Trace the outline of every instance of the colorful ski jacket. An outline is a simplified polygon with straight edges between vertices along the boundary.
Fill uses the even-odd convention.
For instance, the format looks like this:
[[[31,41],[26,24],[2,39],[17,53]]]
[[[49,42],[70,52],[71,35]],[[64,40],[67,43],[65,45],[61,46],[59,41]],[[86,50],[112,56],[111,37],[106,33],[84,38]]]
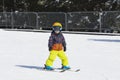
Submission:
[[[51,47],[51,50],[55,50],[59,51],[64,49],[65,47],[66,49],[66,44],[63,34],[60,32],[59,34],[55,34],[54,30],[51,34],[50,38],[49,36],[49,41],[48,46],[50,50]]]

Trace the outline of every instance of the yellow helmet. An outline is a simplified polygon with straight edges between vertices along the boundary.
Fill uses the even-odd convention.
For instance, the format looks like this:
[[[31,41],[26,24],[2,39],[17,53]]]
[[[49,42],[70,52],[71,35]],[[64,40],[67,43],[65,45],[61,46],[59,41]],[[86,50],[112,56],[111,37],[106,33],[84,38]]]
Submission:
[[[62,24],[59,22],[55,22],[54,24],[53,22],[52,28],[53,26],[53,31],[61,31],[62,29]]]
[[[62,24],[59,22],[55,22],[55,24],[54,22],[52,26],[54,27],[58,27],[62,28]]]

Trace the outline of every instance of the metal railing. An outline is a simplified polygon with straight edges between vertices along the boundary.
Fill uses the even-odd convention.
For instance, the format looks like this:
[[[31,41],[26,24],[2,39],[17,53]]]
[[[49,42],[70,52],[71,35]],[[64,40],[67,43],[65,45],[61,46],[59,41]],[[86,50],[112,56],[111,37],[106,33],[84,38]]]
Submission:
[[[106,12],[70,12],[66,13],[62,12],[0,12],[0,28],[4,28],[21,29],[35,29],[39,30],[40,29],[45,30],[49,30],[53,28],[51,27],[54,22],[57,21],[61,22],[63,25],[63,30],[68,31],[84,31],[91,32],[89,31],[104,32],[119,32],[120,30],[120,11],[116,11],[112,12],[108,11],[110,12],[104,11]]]

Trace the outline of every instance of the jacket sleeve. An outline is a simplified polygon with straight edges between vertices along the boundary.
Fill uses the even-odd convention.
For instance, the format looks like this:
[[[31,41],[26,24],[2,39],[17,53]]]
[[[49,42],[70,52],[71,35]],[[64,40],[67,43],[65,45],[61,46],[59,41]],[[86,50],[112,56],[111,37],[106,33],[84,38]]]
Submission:
[[[62,39],[63,43],[62,44],[64,48],[64,51],[66,51],[66,42],[64,36],[63,37],[63,41]]]
[[[52,34],[49,38],[48,45],[49,49],[52,48],[53,42],[53,37]]]
[[[63,36],[62,40],[63,42],[62,43],[63,47],[66,47],[66,42],[64,36]]]

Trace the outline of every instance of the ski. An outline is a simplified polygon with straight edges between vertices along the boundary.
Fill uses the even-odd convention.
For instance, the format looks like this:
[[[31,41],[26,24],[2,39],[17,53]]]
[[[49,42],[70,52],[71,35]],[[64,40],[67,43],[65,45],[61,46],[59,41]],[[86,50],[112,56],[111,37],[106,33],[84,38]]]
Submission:
[[[81,70],[79,69],[74,69],[76,70],[70,69],[66,70],[61,70],[60,72],[70,71],[73,72],[79,72]]]
[[[43,68],[40,70],[44,71],[53,72],[60,72],[61,70],[55,68],[52,70],[48,70]]]
[[[67,71],[75,72],[79,72],[81,70],[79,69],[66,69],[68,70],[59,68],[55,68],[52,70],[47,70],[43,68],[40,70],[51,72],[60,72],[61,73]]]

